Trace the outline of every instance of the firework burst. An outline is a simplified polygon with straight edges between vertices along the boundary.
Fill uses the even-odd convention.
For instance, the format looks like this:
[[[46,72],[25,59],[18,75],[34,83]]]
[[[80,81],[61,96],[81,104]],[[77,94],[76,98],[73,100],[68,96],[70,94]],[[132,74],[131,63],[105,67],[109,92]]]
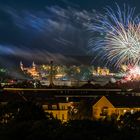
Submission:
[[[140,23],[139,16],[134,17],[134,14],[135,8],[131,8],[127,6],[126,8],[125,4],[122,10],[116,3],[117,7],[117,10],[113,11],[114,10],[109,7],[108,6],[105,10],[105,16],[100,14],[89,27],[89,31],[91,32],[91,36],[89,42],[89,46],[92,51],[91,51],[95,56],[94,60],[93,61],[97,59],[102,61],[103,63],[104,61],[106,65],[112,65],[118,68],[119,67],[123,64],[139,65],[140,60],[139,55],[140,57]]]

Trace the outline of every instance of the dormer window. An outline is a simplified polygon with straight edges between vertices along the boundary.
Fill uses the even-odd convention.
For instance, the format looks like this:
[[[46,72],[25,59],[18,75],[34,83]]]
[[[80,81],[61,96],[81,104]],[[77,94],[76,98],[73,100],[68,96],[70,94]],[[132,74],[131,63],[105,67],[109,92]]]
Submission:
[[[101,110],[100,116],[107,116],[108,114],[108,107],[103,107]]]
[[[52,109],[56,110],[57,109],[57,105],[52,105]]]

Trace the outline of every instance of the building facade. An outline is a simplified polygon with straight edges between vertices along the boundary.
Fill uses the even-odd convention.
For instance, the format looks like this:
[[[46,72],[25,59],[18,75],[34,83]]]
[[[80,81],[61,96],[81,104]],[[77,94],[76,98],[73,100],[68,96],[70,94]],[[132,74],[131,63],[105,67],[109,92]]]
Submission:
[[[94,100],[92,106],[92,115],[91,119],[105,119],[106,117],[110,117],[114,115],[118,118],[116,119],[119,120],[121,116],[122,115],[123,115],[127,112],[134,113],[138,111],[140,111],[140,98],[137,99],[133,105],[133,101],[131,103],[127,102],[130,100],[126,97],[123,98],[125,99],[121,101],[121,103],[120,100],[112,101],[113,98],[102,96],[99,100],[99,98]],[[72,118],[69,115],[70,110],[72,109],[74,113],[77,113],[78,111],[78,107],[77,109],[78,103],[76,102],[64,102],[62,103],[60,102],[56,104],[44,104],[43,107],[44,111],[50,113],[56,118],[62,121],[63,122],[65,122],[69,120],[69,118]],[[132,99],[131,97],[131,100],[134,100]]]
[[[116,102],[117,98],[114,102],[114,99],[109,97],[108,98],[104,96],[100,98],[92,107],[92,114],[93,118],[98,119],[103,119],[107,117],[107,116],[110,117],[113,115],[116,115],[118,120],[119,120],[120,116],[126,114],[124,113],[129,112],[133,114],[135,112],[140,111],[140,98],[135,100],[133,99],[137,97],[124,97],[124,98],[117,101]],[[130,100],[127,98],[131,98]]]
[[[44,111],[52,114],[54,118],[61,120],[63,122],[69,121],[68,120],[68,108],[69,108],[71,103],[69,102],[64,102],[66,103],[62,102],[57,103],[45,104],[41,107],[43,107]]]

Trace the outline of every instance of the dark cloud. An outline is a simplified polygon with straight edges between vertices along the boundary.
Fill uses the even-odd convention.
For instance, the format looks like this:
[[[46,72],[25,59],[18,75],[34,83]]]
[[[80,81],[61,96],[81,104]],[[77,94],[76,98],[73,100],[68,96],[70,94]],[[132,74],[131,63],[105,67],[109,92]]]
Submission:
[[[45,10],[37,10],[39,11],[31,10],[18,10],[14,8],[8,6],[3,9],[3,10],[8,16],[8,17],[11,21],[11,26],[15,26],[13,27],[16,28],[16,32],[14,32],[12,36],[10,32],[11,37],[8,43],[7,43],[3,41],[2,42],[1,44],[7,44],[5,45],[1,45],[1,51],[2,49],[3,54],[8,55],[7,54],[11,55],[15,57],[25,58],[29,60],[35,58],[38,62],[44,60],[47,60],[43,58],[51,57],[57,61],[59,63],[71,61],[73,62],[73,59],[69,58],[65,58],[66,55],[71,56],[86,56],[87,54],[87,45],[88,35],[87,30],[86,30],[88,25],[94,16],[95,13],[86,11],[87,10],[77,10],[73,8],[64,8],[57,6],[55,6],[45,7]],[[18,34],[19,36],[16,35]]]
[[[111,0],[105,0],[107,1],[100,0],[96,1],[92,0],[25,0],[21,1],[17,0],[1,0],[0,3],[0,52],[1,50],[0,57],[0,63],[4,64],[5,63],[10,65],[14,65],[15,61],[19,62],[22,58],[30,61],[30,59],[35,59],[39,62],[44,62],[46,58],[50,59],[51,57],[60,63],[62,62],[73,62],[74,56],[78,57],[74,62],[79,62],[81,57],[76,56],[83,56],[88,57],[87,55],[88,51],[87,47],[88,37],[87,27],[92,20],[96,15],[96,10],[102,11],[106,5],[112,6],[115,2]],[[129,4],[133,6],[138,6],[139,0],[130,0]],[[125,1],[117,0],[118,4],[120,5],[124,2],[129,2],[124,0]],[[65,58],[69,55],[70,57]],[[83,60],[80,62],[83,63]]]

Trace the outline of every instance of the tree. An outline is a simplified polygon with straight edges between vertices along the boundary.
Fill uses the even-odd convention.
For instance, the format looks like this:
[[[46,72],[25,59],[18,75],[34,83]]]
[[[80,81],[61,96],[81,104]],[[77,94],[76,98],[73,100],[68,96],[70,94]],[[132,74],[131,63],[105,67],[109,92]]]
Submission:
[[[75,106],[72,107],[74,108],[70,108],[69,111],[69,118],[72,120],[77,120],[75,119],[79,120],[88,119],[92,119],[92,100],[88,99],[84,99],[82,100]]]
[[[3,123],[6,123],[14,121],[19,122],[26,121],[41,120],[45,119],[50,120],[54,119],[52,115],[48,113],[45,113],[41,105],[38,104],[30,101],[22,101],[18,102],[10,102],[6,105],[1,106],[0,117],[1,120],[3,120]]]
[[[19,109],[18,107],[18,111],[15,117],[15,120],[18,121],[22,121],[37,120],[41,120],[46,118],[45,113],[41,105],[39,105],[33,102],[27,101],[25,103],[24,101],[20,107]]]
[[[121,127],[126,128],[135,129],[139,129],[140,131],[140,119],[139,121],[140,117],[140,111],[136,111],[138,112],[134,112],[133,114],[130,112],[126,112],[122,117],[121,115],[119,123]]]

